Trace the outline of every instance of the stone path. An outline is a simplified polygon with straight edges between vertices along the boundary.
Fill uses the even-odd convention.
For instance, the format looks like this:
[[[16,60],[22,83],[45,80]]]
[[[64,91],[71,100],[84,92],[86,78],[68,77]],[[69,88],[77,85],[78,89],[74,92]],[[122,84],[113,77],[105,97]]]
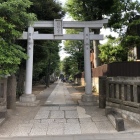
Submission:
[[[48,136],[61,135],[86,134],[102,134],[100,133],[109,134],[107,133],[114,134],[118,134],[118,133],[114,128],[105,115],[105,113],[104,109],[99,109],[98,106],[79,106],[76,101],[81,97],[80,93],[79,93],[74,89],[70,86],[65,83],[63,83],[59,81],[57,85],[48,98],[43,104],[37,107],[17,107],[17,109],[20,113],[15,112],[15,115],[13,111],[13,116],[10,117],[0,128],[0,137],[4,137],[27,136]],[[119,132],[119,134],[131,132],[140,132],[140,126],[131,122],[127,120],[125,120],[125,131]],[[45,94],[47,94],[47,89],[40,93],[45,97]]]

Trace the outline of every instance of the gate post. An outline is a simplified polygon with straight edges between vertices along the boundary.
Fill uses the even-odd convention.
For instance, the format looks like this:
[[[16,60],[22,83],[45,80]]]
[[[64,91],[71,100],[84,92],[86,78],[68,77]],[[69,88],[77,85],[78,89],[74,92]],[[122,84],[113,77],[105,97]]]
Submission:
[[[86,27],[84,29],[84,64],[85,80],[85,94],[83,95],[81,100],[84,102],[91,102],[93,101],[92,86],[91,74],[91,70],[90,55],[90,36],[89,29],[90,28]]]
[[[105,108],[106,106],[106,87],[107,89],[106,84],[107,77],[105,76],[100,76],[99,79],[99,108]]]
[[[25,85],[25,89],[24,94],[20,97],[20,101],[30,106],[30,104],[28,104],[36,101],[36,97],[33,93],[32,95],[32,82],[33,66],[33,52],[34,42],[33,38],[34,28],[31,26],[28,27],[27,42],[27,51],[28,59],[26,61],[26,74]]]

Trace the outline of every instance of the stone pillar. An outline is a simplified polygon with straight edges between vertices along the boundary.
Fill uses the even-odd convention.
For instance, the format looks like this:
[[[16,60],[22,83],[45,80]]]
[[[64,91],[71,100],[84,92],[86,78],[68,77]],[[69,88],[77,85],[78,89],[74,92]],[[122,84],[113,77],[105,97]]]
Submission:
[[[116,84],[116,98],[119,99],[120,99],[120,93],[119,95],[120,89],[118,88],[120,88],[119,84]]]
[[[134,102],[138,103],[138,88],[137,90],[138,87],[135,83],[133,86],[133,90]]]
[[[14,109],[12,110],[16,109],[16,88],[17,84],[15,75],[11,75],[13,76],[8,77],[7,84],[7,109]]]
[[[28,58],[26,62],[26,74],[25,85],[25,89],[24,94],[20,97],[20,101],[24,103],[25,101],[25,103],[28,102],[34,102],[36,100],[36,96],[32,94],[32,82],[33,66],[33,50],[34,42],[33,38],[34,28],[31,26],[29,26],[28,29],[28,33],[27,48],[27,52]]]
[[[131,101],[131,85],[127,85],[127,95],[126,93],[127,97],[127,101]]]
[[[121,100],[124,101],[125,99],[125,87],[123,83],[121,85]]]
[[[106,106],[106,77],[102,76],[104,77],[99,77],[99,108],[105,108]]]
[[[93,101],[92,88],[91,72],[91,68],[90,57],[90,39],[89,28],[85,27],[87,28],[84,28],[84,64],[85,80],[85,93],[82,97],[82,101],[85,102],[89,102]]]
[[[2,118],[6,118],[7,116],[7,78],[5,77],[0,77],[0,120]],[[0,122],[1,125],[3,123],[1,122]]]

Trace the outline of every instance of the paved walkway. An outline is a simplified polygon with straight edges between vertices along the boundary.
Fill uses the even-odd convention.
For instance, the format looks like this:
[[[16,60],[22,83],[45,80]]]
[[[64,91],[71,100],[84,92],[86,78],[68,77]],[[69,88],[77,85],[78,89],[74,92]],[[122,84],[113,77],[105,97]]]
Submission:
[[[46,89],[42,92],[40,94],[37,98],[41,99],[40,105],[36,107],[17,107],[17,109],[18,110],[9,112],[9,117],[5,123],[1,126],[0,127],[0,138],[4,137],[23,136],[43,136],[62,135],[83,134],[99,134],[103,133],[118,134],[118,133],[114,128],[105,115],[105,110],[103,109],[99,109],[97,105],[91,106],[80,106],[77,104],[77,100],[79,100],[81,96],[81,94],[70,85],[66,83],[62,83],[61,81],[57,81],[59,82],[54,84],[49,88],[51,89]],[[131,122],[127,120],[125,120],[125,131],[119,132],[119,134],[131,132],[132,133],[140,133],[140,126]]]

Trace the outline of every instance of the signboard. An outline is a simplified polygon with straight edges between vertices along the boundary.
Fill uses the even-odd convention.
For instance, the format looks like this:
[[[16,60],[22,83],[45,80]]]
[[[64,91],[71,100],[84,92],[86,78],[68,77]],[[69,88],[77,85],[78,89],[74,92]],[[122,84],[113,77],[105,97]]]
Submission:
[[[63,21],[60,19],[54,19],[54,35],[63,35]]]

